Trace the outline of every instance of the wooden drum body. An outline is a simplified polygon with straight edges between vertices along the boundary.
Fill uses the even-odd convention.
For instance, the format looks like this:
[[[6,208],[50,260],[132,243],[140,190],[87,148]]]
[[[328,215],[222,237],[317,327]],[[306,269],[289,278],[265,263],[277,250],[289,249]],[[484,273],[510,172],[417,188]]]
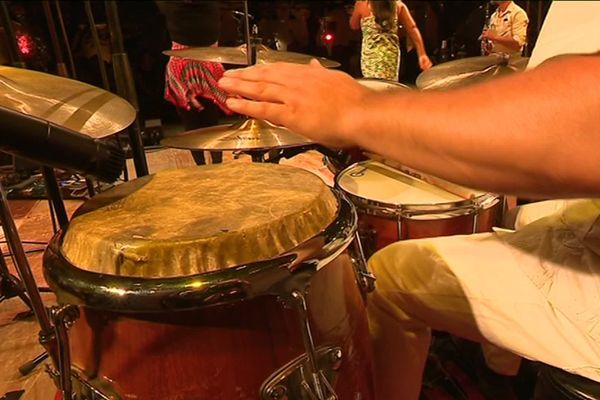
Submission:
[[[335,393],[340,400],[373,399],[371,356],[364,298],[350,252],[357,225],[357,217],[351,204],[342,197],[334,196],[337,206],[333,218],[315,235],[272,257],[183,276],[123,276],[87,270],[75,265],[65,252],[65,236],[62,232],[54,238],[45,255],[44,265],[46,278],[62,304],[77,305],[81,314],[69,331],[73,375],[81,382],[76,389],[81,398],[94,398],[90,393],[96,391],[106,398],[157,400],[211,399],[310,399]],[[269,177],[293,168],[273,165],[253,164],[243,166],[247,181],[255,168],[268,170]],[[276,206],[268,210],[280,219]],[[314,185],[323,183],[315,176]],[[110,191],[99,196],[110,197]],[[223,166],[215,169],[238,168]],[[243,254],[243,249],[231,248]]]
[[[364,161],[351,166],[338,175],[335,185],[345,192],[358,209],[359,217],[359,230],[367,256],[398,240],[423,238],[490,231],[495,223],[500,209],[501,202],[499,197],[492,194],[473,191],[412,170],[400,170],[376,161]]]

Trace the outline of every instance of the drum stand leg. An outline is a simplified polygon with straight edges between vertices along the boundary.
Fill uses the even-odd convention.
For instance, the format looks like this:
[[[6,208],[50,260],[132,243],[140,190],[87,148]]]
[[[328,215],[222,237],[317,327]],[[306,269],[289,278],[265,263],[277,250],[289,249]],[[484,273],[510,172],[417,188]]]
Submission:
[[[29,264],[10,210],[4,189],[0,182],[0,219],[9,249],[13,255],[16,269],[24,287],[24,291],[27,295],[28,303],[36,318],[40,327],[39,338],[40,342],[52,358],[56,366],[57,354],[57,342],[56,335],[52,326],[46,309],[41,298],[41,296]]]

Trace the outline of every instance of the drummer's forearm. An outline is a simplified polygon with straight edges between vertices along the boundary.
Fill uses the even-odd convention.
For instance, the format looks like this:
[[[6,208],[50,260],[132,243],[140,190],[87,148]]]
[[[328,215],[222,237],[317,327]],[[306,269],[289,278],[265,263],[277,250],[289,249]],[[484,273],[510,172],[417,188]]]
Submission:
[[[541,69],[505,80],[499,80],[462,90],[462,96],[452,93],[384,94],[367,98],[362,108],[365,112],[356,117],[356,124],[347,134],[359,146],[417,169],[466,186],[519,195],[536,196],[568,195],[572,196],[600,194],[600,157],[596,154],[600,144],[600,97],[597,92],[600,82],[600,55],[556,62]],[[378,137],[366,137],[363,132],[376,132]],[[557,79],[562,76],[570,79]]]

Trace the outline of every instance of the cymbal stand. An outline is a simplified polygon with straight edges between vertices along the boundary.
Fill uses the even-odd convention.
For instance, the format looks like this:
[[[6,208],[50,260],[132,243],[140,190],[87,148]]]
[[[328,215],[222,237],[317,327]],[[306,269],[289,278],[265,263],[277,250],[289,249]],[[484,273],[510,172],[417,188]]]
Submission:
[[[63,54],[60,44],[55,26],[55,22],[50,5],[48,0],[42,0],[42,4],[48,27],[52,46],[56,62],[57,72],[59,76],[68,77],[68,73]]]
[[[55,0],[55,7],[56,9],[58,22],[61,29],[61,33],[65,47],[71,70],[71,75],[73,79],[77,79],[77,75],[74,61],[65,25],[63,16],[62,11],[59,0]]]
[[[137,111],[137,115],[133,125],[128,130],[132,154],[135,166],[137,178],[148,175],[148,167],[141,136],[141,126],[139,118],[139,104],[132,72],[127,53],[125,51],[118,11],[117,2],[114,0],[105,0],[106,15],[111,39],[112,56],[114,73],[117,89],[117,94],[130,102]]]

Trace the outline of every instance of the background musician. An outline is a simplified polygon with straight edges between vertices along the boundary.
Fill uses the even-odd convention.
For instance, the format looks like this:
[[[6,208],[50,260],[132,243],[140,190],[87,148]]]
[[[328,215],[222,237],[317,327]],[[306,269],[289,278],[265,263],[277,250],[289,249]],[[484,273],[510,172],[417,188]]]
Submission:
[[[512,1],[492,1],[491,3],[498,5],[496,11],[490,16],[489,27],[484,28],[481,38],[482,42],[482,50],[485,55],[495,53],[520,54],[527,42],[527,31],[529,20],[527,13]]]

